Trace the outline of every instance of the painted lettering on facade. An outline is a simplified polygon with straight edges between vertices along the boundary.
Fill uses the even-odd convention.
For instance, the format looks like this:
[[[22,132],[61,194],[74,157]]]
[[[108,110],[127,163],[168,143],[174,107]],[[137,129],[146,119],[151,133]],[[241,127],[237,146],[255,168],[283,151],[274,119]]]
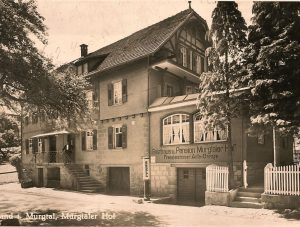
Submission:
[[[162,148],[157,149],[153,148],[151,151],[151,156],[155,156],[155,162],[160,163],[166,163],[171,162],[169,163],[177,162],[175,163],[186,162],[214,162],[227,161],[227,143],[215,143],[213,144],[200,144],[188,145],[170,146],[166,146]]]

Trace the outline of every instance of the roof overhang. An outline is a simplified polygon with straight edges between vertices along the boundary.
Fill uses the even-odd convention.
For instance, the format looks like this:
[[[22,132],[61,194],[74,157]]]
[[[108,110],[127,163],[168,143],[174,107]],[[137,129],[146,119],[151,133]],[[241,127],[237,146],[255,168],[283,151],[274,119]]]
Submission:
[[[175,62],[173,60],[167,59],[162,61],[161,61],[152,65],[151,67],[156,70],[159,70],[166,71],[174,75],[179,77],[184,78],[194,83],[199,83],[200,81],[200,79],[198,75],[191,71],[179,65]]]
[[[64,130],[60,130],[62,131],[57,131],[46,133],[36,135],[31,137],[32,138],[46,137],[49,136],[57,135],[70,134],[71,132]]]

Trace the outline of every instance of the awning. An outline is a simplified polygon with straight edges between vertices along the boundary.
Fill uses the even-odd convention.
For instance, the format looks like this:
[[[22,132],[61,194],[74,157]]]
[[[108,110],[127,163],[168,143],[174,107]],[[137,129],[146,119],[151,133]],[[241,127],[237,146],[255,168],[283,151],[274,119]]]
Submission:
[[[36,135],[31,137],[32,138],[44,137],[49,136],[55,135],[70,134],[71,132],[64,130],[60,130],[62,131],[57,131],[46,133]]]
[[[182,78],[185,78],[190,81],[195,83],[199,83],[200,81],[199,75],[179,65],[175,62],[169,59],[153,64],[152,67],[154,69],[159,70],[164,70],[172,74]]]

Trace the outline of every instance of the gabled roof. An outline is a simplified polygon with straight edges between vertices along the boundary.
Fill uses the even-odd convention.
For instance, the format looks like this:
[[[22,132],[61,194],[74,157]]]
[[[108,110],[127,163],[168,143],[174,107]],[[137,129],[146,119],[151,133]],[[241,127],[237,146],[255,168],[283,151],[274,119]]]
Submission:
[[[91,53],[85,58],[95,57],[99,56],[108,55],[99,66],[91,73],[100,72],[132,61],[140,59],[154,53],[162,47],[172,36],[182,24],[189,19],[191,15],[194,15],[201,20],[207,29],[207,25],[205,20],[199,16],[196,12],[191,9],[187,9],[177,14],[155,24],[136,32],[131,35],[116,42]]]

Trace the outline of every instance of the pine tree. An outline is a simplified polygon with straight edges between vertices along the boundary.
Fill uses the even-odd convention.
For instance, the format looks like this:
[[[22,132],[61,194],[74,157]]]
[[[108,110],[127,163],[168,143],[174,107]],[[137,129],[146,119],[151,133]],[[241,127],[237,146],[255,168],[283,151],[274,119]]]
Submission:
[[[241,55],[243,48],[247,45],[246,32],[247,28],[243,17],[238,9],[238,5],[234,2],[218,2],[217,5],[212,14],[211,36],[213,43],[213,47],[209,48],[206,53],[208,55],[209,65],[209,71],[201,75],[201,80],[199,88],[200,92],[198,102],[199,112],[208,129],[213,129],[214,127],[218,127],[228,131],[228,160],[230,179],[229,183],[232,188],[233,184],[233,148],[231,135],[232,131],[231,126],[232,118],[236,117],[240,114],[241,96],[244,94],[239,94],[230,91],[241,88],[243,83],[241,73],[243,73],[241,61]]]
[[[275,127],[281,131],[296,133],[300,124],[300,27],[300,2],[255,2],[253,6],[253,24],[249,29],[249,47],[247,51],[248,54],[246,60],[251,77],[252,94],[251,107],[251,120],[254,125],[261,126],[271,126]]]
[[[47,44],[46,35],[47,30],[44,24],[44,18],[38,13],[35,1],[22,1],[0,0],[0,106],[6,106],[10,108],[20,104],[23,106],[27,105],[36,106],[47,113],[57,112],[62,116],[66,116],[71,113],[75,114],[85,110],[86,102],[79,102],[84,95],[83,91],[76,87],[75,77],[71,77],[75,80],[67,80],[63,82],[57,79],[58,77],[53,74],[54,67],[49,59],[48,59],[36,48],[36,43],[40,42],[43,44]]]

